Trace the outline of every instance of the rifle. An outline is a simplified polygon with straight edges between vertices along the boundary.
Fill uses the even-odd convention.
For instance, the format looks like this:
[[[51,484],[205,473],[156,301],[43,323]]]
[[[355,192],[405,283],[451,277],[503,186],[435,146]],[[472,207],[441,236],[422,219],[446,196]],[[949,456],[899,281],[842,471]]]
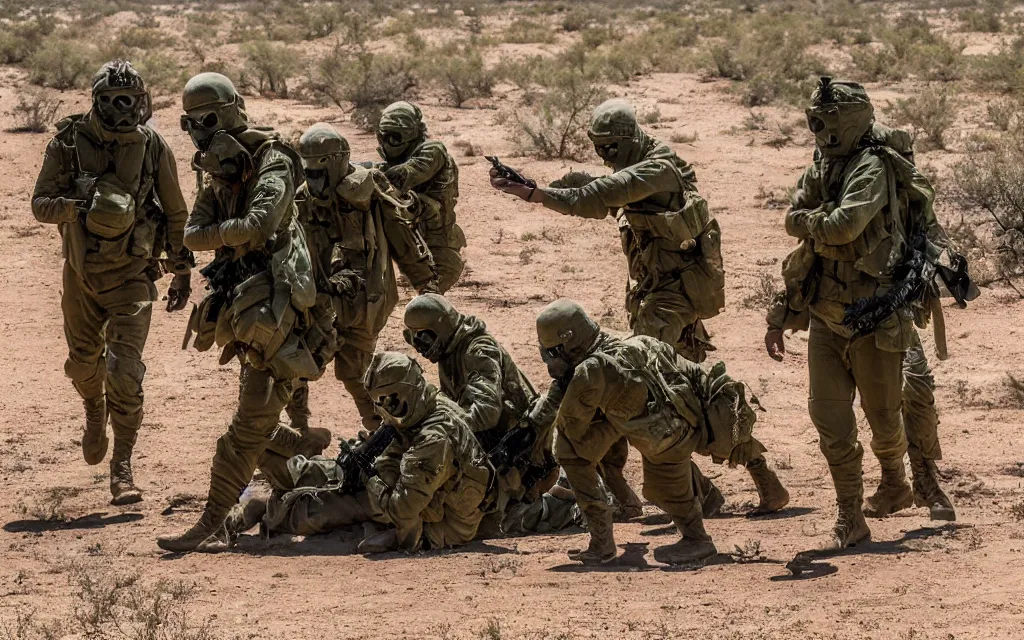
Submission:
[[[933,284],[937,267],[936,260],[928,256],[928,239],[923,233],[916,235],[908,248],[910,253],[894,270],[895,283],[885,295],[866,298],[861,298],[845,308],[842,324],[852,330],[855,338],[869,334],[876,330],[879,325],[899,310],[922,298]]]
[[[371,477],[378,475],[373,463],[387,448],[398,434],[392,425],[382,425],[359,445],[342,450],[337,459],[337,463],[342,473],[342,493],[353,494],[362,488],[362,474]]]
[[[499,176],[512,182],[524,185],[530,188],[537,188],[537,183],[533,180],[525,177],[516,170],[504,164],[495,156],[484,155],[488,161],[490,161]]]

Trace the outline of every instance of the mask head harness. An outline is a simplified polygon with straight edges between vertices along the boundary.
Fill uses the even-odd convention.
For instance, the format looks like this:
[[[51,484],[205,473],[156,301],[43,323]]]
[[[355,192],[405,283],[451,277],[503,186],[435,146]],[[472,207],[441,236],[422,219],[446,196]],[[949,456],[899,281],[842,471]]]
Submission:
[[[815,136],[816,146],[822,155],[832,157],[844,157],[854,151],[866,134],[870,132],[874,119],[873,107],[863,86],[857,83],[833,81],[831,77],[825,76],[820,78],[818,86],[812,95],[811,106],[806,109],[808,127]]]
[[[92,108],[104,129],[118,133],[126,133],[134,131],[152,117],[151,99],[141,76],[127,60],[116,60],[104,64],[92,79]]]
[[[420,355],[435,363],[439,361],[447,350],[462,318],[456,309],[443,296],[436,294],[423,294],[410,301],[405,310],[404,321],[406,327],[403,333],[406,342],[415,348]]]
[[[600,335],[600,328],[586,313],[580,305],[574,301],[566,299],[559,299],[544,308],[537,318],[537,330],[541,357],[547,366],[549,374],[552,378],[566,382],[571,379],[576,367],[590,354]]]
[[[416,361],[403,354],[395,352],[378,352],[374,356],[363,378],[364,387],[372,399],[376,413],[387,423],[399,429],[413,426],[422,420],[436,405],[437,388],[426,381],[420,366]]]
[[[418,106],[404,101],[399,101],[388,106],[382,113],[376,132],[379,155],[388,162],[401,162],[408,156],[411,151],[427,137],[427,131],[422,112]]]
[[[223,131],[233,135],[248,128],[248,119],[244,109],[244,99],[239,95],[230,79],[220,73],[204,72],[193,77],[186,83],[182,97],[183,114],[180,119],[181,129],[189,134],[196,148],[201,152],[207,151],[215,134]]]
[[[326,123],[315,123],[299,138],[298,149],[309,195],[317,200],[326,201],[350,171],[350,146],[347,140],[330,125]]]

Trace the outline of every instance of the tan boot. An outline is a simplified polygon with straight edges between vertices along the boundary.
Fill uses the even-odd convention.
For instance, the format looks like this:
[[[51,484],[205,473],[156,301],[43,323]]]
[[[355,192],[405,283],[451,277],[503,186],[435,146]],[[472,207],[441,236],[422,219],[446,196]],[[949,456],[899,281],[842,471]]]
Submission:
[[[596,565],[605,564],[615,560],[617,556],[617,550],[614,540],[611,513],[602,512],[600,515],[587,515],[587,526],[590,533],[590,541],[587,549],[573,549],[568,552],[569,559],[587,565]]]
[[[956,521],[956,514],[953,506],[949,498],[942,489],[938,481],[936,463],[932,460],[926,459],[913,449],[910,453],[910,459],[913,481],[914,504],[919,507],[929,507],[930,520]]]
[[[702,501],[701,505],[703,519],[711,518],[717,515],[725,504],[725,500],[724,496],[717,486],[713,485],[708,493],[702,497]]]
[[[86,416],[86,421],[82,439],[82,447],[84,460],[90,465],[97,465],[105,458],[109,445],[109,439],[106,432],[108,416],[105,395],[83,400]]]
[[[875,493],[864,501],[863,512],[866,517],[881,518],[909,507],[913,505],[914,498],[912,489],[906,478],[904,461],[902,457],[895,459],[881,459],[882,475],[880,483]]]
[[[110,489],[112,497],[111,504],[117,506],[122,506],[137,503],[142,500],[142,493],[134,483],[131,461],[137,430],[131,430],[119,429],[116,422],[112,419],[115,433],[113,451],[110,463]]]
[[[357,548],[358,552],[366,554],[381,553],[398,550],[399,544],[397,530],[393,528],[390,528],[366,537],[360,542]]]
[[[309,427],[309,420],[311,413],[309,406],[309,393],[308,384],[302,383],[295,388],[293,392],[292,397],[286,406],[285,411],[289,418],[290,426],[301,433],[305,433]]]
[[[758,516],[776,512],[787,506],[790,500],[790,494],[781,483],[777,475],[768,465],[764,457],[759,457],[747,464],[746,468],[754,482],[759,498],[759,505],[750,512],[750,516]]]
[[[157,544],[161,549],[171,552],[217,552],[227,550],[226,540],[228,536],[224,530],[225,515],[219,515],[212,513],[208,504],[198,522],[188,530],[179,535],[162,535],[157,538]],[[223,539],[217,539],[219,534]]]
[[[839,550],[855,546],[860,543],[870,541],[871,533],[863,513],[860,498],[842,501],[838,503],[839,509],[831,540],[825,545],[824,550]]]
[[[695,565],[700,564],[717,554],[717,550],[710,537],[705,530],[701,516],[697,512],[696,517],[683,518],[679,517],[673,517],[673,521],[682,538],[673,544],[656,547],[654,551],[654,559],[659,562],[672,565]]]

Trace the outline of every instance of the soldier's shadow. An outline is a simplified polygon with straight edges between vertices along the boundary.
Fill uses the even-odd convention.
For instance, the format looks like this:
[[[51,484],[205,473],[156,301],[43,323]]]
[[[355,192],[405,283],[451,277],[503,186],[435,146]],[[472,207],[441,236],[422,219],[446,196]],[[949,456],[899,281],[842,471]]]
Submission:
[[[262,539],[257,535],[244,535],[239,537],[230,552],[261,556],[290,557],[313,556],[351,556],[360,555],[369,560],[375,561],[426,558],[463,553],[501,555],[516,552],[512,549],[489,544],[483,541],[475,541],[455,548],[441,549],[409,553],[399,551],[368,554],[362,554],[357,550],[363,534],[354,528],[352,531],[341,530],[323,534],[305,536],[301,540],[287,534],[276,535],[267,540]],[[171,558],[176,554],[168,554]]]
[[[938,527],[924,527],[906,532],[901,538],[891,541],[861,543],[856,547],[835,551],[810,550],[800,553],[785,565],[790,573],[771,577],[771,581],[778,582],[813,579],[837,573],[839,568],[826,560],[861,555],[888,555],[914,553],[926,551],[927,549],[914,546],[907,546],[908,542],[933,538],[948,533],[953,533],[963,526],[956,523],[949,523]]]
[[[10,521],[2,526],[3,530],[9,533],[37,533],[67,530],[99,529],[110,525],[125,524],[143,519],[142,513],[122,513],[114,515],[109,515],[105,513],[94,513],[69,520],[48,520],[30,519]]]

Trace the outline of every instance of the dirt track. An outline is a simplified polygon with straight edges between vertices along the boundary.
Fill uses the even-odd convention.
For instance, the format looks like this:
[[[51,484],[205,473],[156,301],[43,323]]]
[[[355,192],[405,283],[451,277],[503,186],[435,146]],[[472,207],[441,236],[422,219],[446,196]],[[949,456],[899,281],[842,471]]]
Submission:
[[[696,143],[672,145],[696,167],[700,186],[722,224],[728,272],[728,311],[709,323],[720,358],[761,397],[767,409],[757,428],[793,497],[791,507],[775,518],[747,520],[741,514],[755,495],[745,472],[701,464],[727,492],[729,516],[707,524],[721,552],[760,544],[759,562],[735,563],[728,557],[697,572],[673,572],[655,564],[649,551],[673,538],[662,524],[616,526],[623,558],[617,566],[589,572],[568,563],[564,551],[585,542],[585,535],[543,536],[476,544],[455,552],[367,558],[352,554],[355,545],[330,536],[302,541],[245,539],[238,551],[217,556],[163,556],[153,542],[157,534],[190,526],[201,503],[194,500],[164,516],[172,495],[204,495],[215,441],[228,423],[236,388],[236,367],[217,368],[215,354],[179,350],[187,314],[156,311],[147,351],[147,413],[136,456],[136,474],[147,497],[137,509],[108,507],[106,466],[86,467],[78,449],[82,407],[61,369],[65,355],[60,316],[60,255],[57,229],[36,224],[27,205],[47,135],[0,135],[1,338],[0,393],[0,479],[8,489],[0,510],[0,621],[34,607],[43,619],[65,614],[73,607],[72,564],[98,573],[114,569],[140,572],[145,583],[166,579],[193,581],[199,589],[193,612],[225,635],[249,637],[431,638],[477,637],[492,619],[500,622],[502,637],[643,638],[1020,638],[1024,637],[1024,525],[1011,507],[1024,504],[1022,479],[1008,472],[1024,458],[1023,412],[1003,402],[1005,372],[1022,372],[1024,305],[1002,292],[988,290],[969,310],[946,313],[952,359],[936,363],[946,486],[954,492],[960,522],[936,530],[920,508],[872,524],[875,543],[854,554],[835,559],[797,581],[782,566],[797,552],[821,542],[834,517],[833,492],[806,410],[806,336],[790,338],[788,360],[775,364],[762,352],[763,310],[744,307],[761,271],[775,272],[791,245],[781,226],[781,211],[764,209],[759,188],[783,194],[811,155],[806,140],[779,150],[764,145],[772,132],[728,131],[748,114],[715,85],[677,74],[651,76],[630,86],[627,97],[642,105],[659,104],[663,123],[652,131],[659,137],[700,131]],[[456,154],[462,170],[459,216],[468,236],[470,272],[450,296],[462,311],[480,315],[535,382],[547,384],[533,338],[533,318],[542,305],[559,296],[576,297],[609,329],[626,329],[622,305],[624,269],[614,222],[572,220],[491,191],[483,158]],[[449,144],[462,138],[484,152],[508,155],[510,148],[491,111],[450,109],[424,104],[433,134]],[[312,387],[314,423],[351,436],[358,421],[341,385],[326,379]],[[252,119],[290,132],[320,119],[344,120],[340,113],[282,101],[248,100]],[[157,112],[155,121],[176,152],[183,184],[192,196],[188,139],[176,128],[178,112],[173,106]],[[31,512],[46,506],[48,489],[81,488],[62,505],[68,522],[40,522]],[[532,176],[548,182],[568,169],[560,163],[510,160]],[[374,158],[374,140],[340,123],[358,159]],[[381,348],[405,348],[394,317],[382,336]],[[878,483],[878,466],[870,455],[865,457],[867,487]],[[0,89],[0,113],[14,104],[10,79]],[[769,112],[771,118],[791,122],[795,114]],[[923,160],[947,164],[947,153]],[[630,477],[640,481],[634,454]]]

